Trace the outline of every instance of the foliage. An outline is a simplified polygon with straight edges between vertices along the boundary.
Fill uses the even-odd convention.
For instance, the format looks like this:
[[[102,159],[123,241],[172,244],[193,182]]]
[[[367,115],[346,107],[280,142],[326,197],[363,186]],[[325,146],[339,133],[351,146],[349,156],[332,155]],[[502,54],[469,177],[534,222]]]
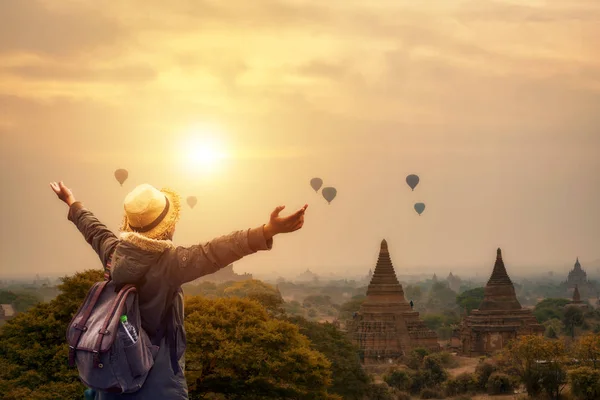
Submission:
[[[358,350],[347,338],[344,333],[329,323],[322,324],[309,321],[299,317],[293,317],[288,320],[300,327],[300,334],[307,336],[311,343],[311,348],[324,354],[331,364],[332,382],[331,386],[328,391],[339,395],[348,400],[358,399],[362,399],[368,389],[370,383],[370,379],[363,369],[358,356]]]
[[[278,315],[283,312],[282,306],[284,302],[279,290],[273,286],[258,280],[252,279],[236,282],[223,289],[223,297],[231,298],[233,297],[242,298],[246,298],[257,301],[262,305],[270,312]]]
[[[427,327],[432,330],[436,331],[436,332],[441,340],[447,340],[451,338],[452,333],[454,326],[460,322],[460,317],[455,311],[446,310],[441,313],[431,313],[423,314],[422,318]]]
[[[0,328],[0,399],[27,399],[48,400],[60,398],[79,398],[83,396],[84,386],[79,382],[77,370],[67,366],[68,347],[65,337],[67,326],[93,284],[103,279],[103,273],[99,270],[88,270],[67,278],[63,278],[59,288],[61,292],[53,301],[38,304],[27,312],[19,314]]]
[[[587,334],[578,338],[578,339],[574,344],[572,351],[573,356],[578,360],[578,364],[582,366],[588,366],[596,369],[600,369],[600,335],[596,334]]]
[[[488,393],[493,395],[504,394],[512,393],[516,385],[516,381],[509,376],[509,375],[501,373],[495,372],[490,375],[487,383],[487,387]]]
[[[529,396],[537,396],[543,390],[553,397],[558,396],[565,383],[563,366],[565,355],[565,349],[562,342],[535,335],[524,335],[509,343],[501,355],[504,372],[514,376],[520,376]]]
[[[412,396],[408,393],[403,391],[397,391],[397,390],[393,392],[395,399],[396,400],[412,400]]]
[[[251,300],[237,298],[212,300],[199,297],[187,298],[186,307],[187,316],[185,321],[188,343],[186,358],[186,372],[191,396],[201,396],[208,393],[222,393],[232,398],[271,398],[326,399],[331,397],[327,394],[327,388],[331,382],[330,364],[324,355],[310,348],[310,341],[299,332],[299,328],[289,322],[271,318],[265,309]]]
[[[477,379],[477,388],[482,391],[487,389],[487,384],[490,376],[497,370],[496,366],[488,362],[480,362],[477,366],[475,370],[475,375]]]
[[[478,388],[478,378],[476,374],[470,373],[465,372],[453,378],[451,378],[445,383],[446,395],[450,396],[454,396],[469,393],[473,393],[477,392]]]
[[[340,307],[339,319],[343,320],[347,320],[352,318],[353,313],[358,312],[362,304],[366,298],[366,296],[354,296],[349,302],[343,303]]]
[[[395,400],[392,392],[387,385],[383,383],[375,384],[370,385],[368,392],[368,400]]]
[[[398,389],[402,391],[408,391],[412,388],[413,381],[411,373],[405,370],[398,369],[394,369],[387,374],[383,377],[384,381],[390,386],[394,388]]]
[[[415,348],[410,352],[406,362],[406,365],[413,370],[417,370],[421,368],[424,357],[429,354],[429,350],[422,348]]]
[[[578,400],[595,400],[600,399],[600,370],[587,367],[580,367],[569,372],[569,377],[571,385],[571,392]]]
[[[433,284],[429,293],[428,298],[426,304],[426,309],[431,311],[434,310],[444,310],[453,309],[457,308],[456,303],[456,293],[450,289],[446,283],[438,282]]]
[[[460,308],[462,312],[466,307],[467,313],[470,313],[473,309],[477,309],[481,303],[484,297],[484,287],[478,287],[473,289],[467,290],[456,296],[456,303]]]
[[[564,325],[563,325],[562,321],[556,318],[555,318],[548,320],[543,323],[546,329],[545,328],[544,336],[551,339],[555,339],[558,338],[561,333],[564,329]]]
[[[549,320],[554,319],[562,319],[564,312],[564,308],[570,301],[564,298],[546,298],[536,304],[533,312],[539,323],[543,323]]]
[[[420,396],[421,399],[440,399],[444,398],[443,394],[439,391],[434,389],[428,388],[426,388],[421,391]]]
[[[583,312],[580,307],[568,306],[565,310],[563,315],[563,319],[562,319],[566,332],[573,337],[575,336],[575,328],[583,326],[585,321]]]
[[[42,301],[42,298],[32,293],[17,292],[2,290],[0,290],[0,304],[11,304],[16,312],[24,312],[28,310],[38,303]]]

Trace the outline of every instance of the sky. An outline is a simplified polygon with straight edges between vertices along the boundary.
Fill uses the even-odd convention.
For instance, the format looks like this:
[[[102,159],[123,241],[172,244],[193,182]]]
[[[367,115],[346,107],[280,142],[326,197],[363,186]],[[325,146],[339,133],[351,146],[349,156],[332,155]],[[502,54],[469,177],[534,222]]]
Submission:
[[[491,272],[497,248],[501,246],[509,273],[530,269],[543,272],[553,265],[568,270],[579,256],[584,268],[600,259],[600,4],[597,0],[458,1],[356,0],[263,0],[259,1],[153,0],[105,3],[81,0],[0,0],[0,177],[2,185],[0,275],[55,274],[99,267],[99,261],[66,217],[67,209],[50,190],[48,182],[63,180],[93,213],[116,232],[122,217],[124,196],[138,184],[148,183],[198,197],[196,208],[185,207],[175,238],[177,245],[189,245],[267,222],[273,207],[286,204],[285,213],[309,203],[303,230],[276,237],[272,251],[249,256],[235,264],[236,271],[293,276],[309,268],[319,274],[363,274],[375,265],[380,241],[386,238],[398,273],[437,271],[484,275]],[[196,135],[219,141],[224,156],[210,168],[187,162],[188,144]],[[331,205],[309,187],[314,176],[339,190]],[[112,174],[116,168],[128,168],[129,179],[120,187]],[[405,183],[406,175],[416,173],[422,180],[413,192]],[[414,202],[425,202],[426,210],[420,217],[413,209]]]

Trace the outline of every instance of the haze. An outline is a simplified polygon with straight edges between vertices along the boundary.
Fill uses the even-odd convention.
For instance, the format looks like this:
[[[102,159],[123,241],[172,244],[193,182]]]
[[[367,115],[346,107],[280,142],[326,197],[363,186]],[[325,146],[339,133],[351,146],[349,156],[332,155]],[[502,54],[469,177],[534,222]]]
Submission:
[[[570,267],[578,255],[584,266],[599,259],[600,227],[600,3],[595,0],[511,1],[299,1],[285,0],[241,1],[153,0],[105,3],[88,1],[0,1],[0,141],[2,186],[0,276],[67,273],[100,266],[95,255],[66,217],[67,209],[49,189],[48,182],[62,179],[105,224],[116,231],[121,220],[123,198],[135,185],[146,182],[199,197],[195,209],[185,208],[175,240],[184,246],[266,222],[273,207],[285,203],[289,212],[309,202],[304,230],[275,239],[274,250],[239,261],[235,271],[293,276],[308,268],[321,274],[364,274],[375,265],[380,241],[386,237],[398,274],[441,270],[488,275],[498,247],[502,247],[509,274],[525,268],[542,272],[553,266]],[[189,167],[181,155],[189,136],[206,124],[230,154],[213,169]],[[315,175],[339,190],[330,206],[308,186]],[[130,178],[121,188],[112,175],[116,168],[128,168]],[[413,193],[403,180],[413,172],[422,179]],[[412,208],[419,200],[428,206],[420,218]]]

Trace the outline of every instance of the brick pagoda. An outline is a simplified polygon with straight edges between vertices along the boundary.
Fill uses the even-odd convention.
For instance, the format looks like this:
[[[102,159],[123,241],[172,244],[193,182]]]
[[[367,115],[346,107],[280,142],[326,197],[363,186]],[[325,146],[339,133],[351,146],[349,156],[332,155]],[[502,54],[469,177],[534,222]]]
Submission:
[[[365,364],[395,361],[407,354],[411,349],[422,347],[436,352],[440,349],[436,333],[428,329],[419,318],[419,313],[412,310],[405,298],[402,286],[397,279],[388,249],[387,242],[383,239],[374,273],[367,290],[367,296],[360,309],[346,325],[351,338],[359,347]]]
[[[521,335],[542,334],[545,328],[538,323],[531,310],[523,308],[517,299],[513,284],[508,275],[502,258],[501,249],[498,250],[493,272],[484,290],[484,298],[478,309],[474,309],[462,322],[460,330],[461,354],[468,356],[478,356],[490,354],[502,349],[509,341]]]

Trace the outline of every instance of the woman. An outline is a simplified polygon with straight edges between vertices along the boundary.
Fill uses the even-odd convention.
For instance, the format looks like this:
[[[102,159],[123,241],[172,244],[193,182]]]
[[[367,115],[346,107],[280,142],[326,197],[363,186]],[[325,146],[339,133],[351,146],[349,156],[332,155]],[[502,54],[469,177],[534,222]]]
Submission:
[[[158,355],[144,385],[138,392],[130,394],[96,393],[96,399],[164,399],[175,400],[188,399],[187,385],[184,374],[185,363],[184,356],[186,344],[185,338],[183,296],[181,285],[218,270],[250,254],[271,249],[274,235],[292,232],[302,228],[307,204],[288,217],[278,216],[285,206],[276,207],[266,224],[258,227],[234,232],[217,238],[207,243],[194,245],[189,247],[175,246],[172,241],[176,225],[180,216],[180,198],[174,191],[167,189],[159,190],[148,184],[140,185],[127,195],[124,202],[124,216],[120,236],[116,236],[74,197],[72,191],[62,183],[52,182],[51,187],[57,196],[69,206],[68,219],[73,222],[97,253],[104,267],[106,277],[112,279],[118,285],[132,283],[137,284],[142,326],[152,339],[154,333],[160,338]]]

